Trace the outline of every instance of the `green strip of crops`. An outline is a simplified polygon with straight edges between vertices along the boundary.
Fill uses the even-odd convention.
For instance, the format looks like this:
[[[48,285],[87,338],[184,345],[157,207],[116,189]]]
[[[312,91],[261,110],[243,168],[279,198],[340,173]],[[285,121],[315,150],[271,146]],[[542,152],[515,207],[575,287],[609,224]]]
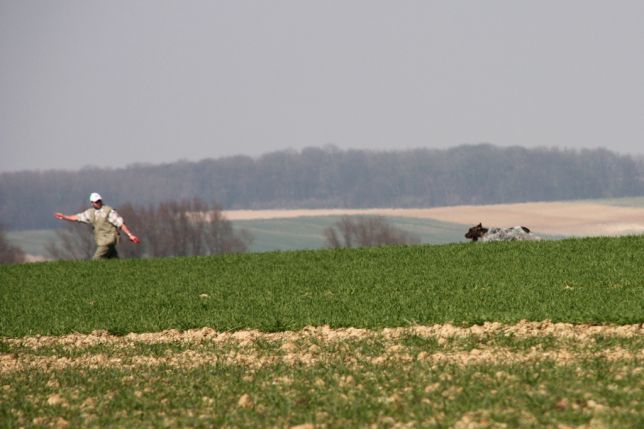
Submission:
[[[644,319],[644,235],[615,238],[595,238],[532,242],[478,243],[224,255],[210,257],[107,261],[65,261],[0,267],[0,336],[11,337],[40,334],[56,335],[102,329],[114,333],[157,331],[171,328],[184,329],[208,326],[220,331],[254,328],[264,331],[296,330],[308,325],[370,328],[451,322],[469,324],[493,321],[512,323],[522,319],[563,321],[577,323],[642,323]]]
[[[578,366],[558,367],[549,362],[531,366],[502,364],[462,368],[447,364],[434,368],[426,364],[402,365],[398,363],[373,367],[357,372],[336,361],[309,368],[269,367],[248,375],[244,368],[219,366],[174,370],[153,367],[144,369],[134,377],[128,372],[117,368],[102,370],[89,369],[81,374],[73,370],[57,371],[51,374],[22,375],[13,381],[19,390],[8,397],[4,415],[0,415],[12,428],[27,422],[35,427],[124,427],[151,428],[186,427],[293,427],[301,424],[303,428],[392,427],[495,427],[528,428],[561,427],[639,428],[644,424],[641,395],[625,382],[621,373],[631,374],[635,370],[631,366],[612,368],[600,360],[589,360]],[[56,381],[55,387],[46,386],[51,379]],[[19,416],[11,416],[11,410],[18,412]],[[637,382],[643,381],[639,372]]]

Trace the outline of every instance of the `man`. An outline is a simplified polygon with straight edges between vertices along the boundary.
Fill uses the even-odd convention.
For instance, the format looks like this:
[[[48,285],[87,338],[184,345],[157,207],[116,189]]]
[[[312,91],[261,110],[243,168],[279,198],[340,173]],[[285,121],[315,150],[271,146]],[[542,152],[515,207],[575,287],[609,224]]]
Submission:
[[[92,225],[97,246],[93,259],[103,259],[118,258],[118,254],[116,248],[119,236],[119,229],[123,231],[133,243],[137,244],[141,242],[137,236],[133,234],[125,224],[122,217],[110,206],[103,204],[102,198],[100,194],[93,192],[90,196],[89,200],[92,207],[81,213],[73,215],[67,215],[58,212],[53,215],[58,219],[86,223]]]

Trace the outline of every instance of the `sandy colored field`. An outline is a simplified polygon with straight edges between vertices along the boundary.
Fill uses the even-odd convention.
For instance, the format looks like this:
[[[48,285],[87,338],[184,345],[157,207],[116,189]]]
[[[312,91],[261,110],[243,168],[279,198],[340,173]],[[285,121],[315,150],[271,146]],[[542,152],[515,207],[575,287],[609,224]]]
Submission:
[[[615,347],[593,351],[587,349],[594,344],[596,336],[622,338],[641,338],[644,333],[643,325],[608,326],[578,325],[563,323],[521,321],[513,326],[490,321],[481,326],[459,327],[450,324],[374,330],[352,328],[332,329],[327,326],[305,328],[300,331],[265,333],[257,331],[218,332],[210,328],[183,331],[171,330],[154,333],[129,334],[125,336],[113,336],[102,330],[87,334],[74,334],[58,337],[37,336],[2,340],[8,345],[19,348],[20,353],[0,354],[0,374],[37,369],[57,369],[85,367],[128,367],[166,365],[177,367],[191,367],[217,364],[240,365],[257,368],[278,363],[293,365],[312,365],[332,359],[339,345],[345,347],[353,341],[378,340],[384,343],[382,355],[360,356],[357,351],[352,352],[350,365],[356,365],[363,361],[376,365],[385,363],[391,359],[406,361],[423,360],[436,363],[445,362],[460,365],[539,361],[548,360],[563,364],[593,356],[600,356],[608,361],[644,359],[644,349],[634,352]],[[521,351],[507,349],[494,343],[493,339],[498,336],[519,339],[550,337],[556,340],[558,346],[550,350],[532,347]],[[412,355],[400,340],[411,335],[436,339],[442,346],[441,351]],[[193,345],[185,350],[158,356],[142,356],[133,351],[137,344],[172,344]],[[61,346],[66,352],[86,351],[79,356],[40,355],[38,349]],[[473,338],[485,339],[476,349],[456,347],[453,339]],[[273,344],[277,353],[266,353],[266,343]],[[97,344],[113,350],[108,356],[105,348],[96,353]],[[203,349],[204,344],[211,344],[211,349]]]
[[[521,225],[529,227],[536,234],[572,236],[608,236],[644,233],[644,208],[622,207],[590,203],[554,202],[537,202],[531,203],[441,207],[420,209],[400,209],[390,208],[368,209],[318,209],[296,210],[249,210],[225,211],[225,216],[231,220],[247,220],[281,218],[291,218],[309,216],[352,215],[373,215],[432,219],[441,221],[472,225],[482,222],[484,226],[510,226]]]

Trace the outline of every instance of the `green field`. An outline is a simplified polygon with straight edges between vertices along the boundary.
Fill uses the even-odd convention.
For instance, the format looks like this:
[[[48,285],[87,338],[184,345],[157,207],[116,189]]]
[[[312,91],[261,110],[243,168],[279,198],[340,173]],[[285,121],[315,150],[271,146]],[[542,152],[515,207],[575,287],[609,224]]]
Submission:
[[[65,261],[0,267],[0,334],[8,336],[78,332],[106,329],[115,332],[135,332],[207,326],[222,330],[249,328],[268,330],[298,329],[308,325],[352,326],[373,328],[417,323],[424,324],[450,321],[476,323],[487,320],[515,322],[521,319],[603,323],[640,323],[644,312],[642,264],[644,257],[644,235],[616,238],[595,238],[532,242],[478,243],[240,254],[209,257],[111,261]],[[208,295],[208,300],[199,299],[202,294]]]
[[[319,249],[325,247],[323,232],[325,228],[329,227],[339,220],[341,216],[325,216],[321,217],[303,217],[283,219],[250,220],[244,221],[239,220],[233,221],[235,228],[245,228],[256,238],[248,251],[255,252],[261,252],[277,250]],[[416,235],[421,239],[421,243],[441,244],[467,241],[463,235],[468,228],[460,224],[444,222],[428,219],[422,219],[399,217],[386,217],[387,221],[394,226]]]
[[[607,427],[636,428],[644,426],[644,271],[644,236],[527,242],[468,243],[354,249],[271,252],[204,257],[108,261],[67,261],[0,266],[0,427],[17,427],[352,427]]]

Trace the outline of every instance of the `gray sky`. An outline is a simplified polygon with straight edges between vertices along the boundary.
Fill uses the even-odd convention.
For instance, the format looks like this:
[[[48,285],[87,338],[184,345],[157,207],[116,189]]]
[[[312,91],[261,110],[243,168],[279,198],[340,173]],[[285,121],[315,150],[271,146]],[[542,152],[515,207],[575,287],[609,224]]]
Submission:
[[[31,169],[77,169],[84,166],[119,167],[138,162],[155,163],[212,158],[237,154],[257,155],[276,150],[333,144],[341,148],[371,149],[446,148],[461,144],[486,142],[502,146],[589,148],[605,147],[620,153],[644,154],[644,0],[437,1],[383,0],[180,0],[60,1],[0,0],[0,171]]]

